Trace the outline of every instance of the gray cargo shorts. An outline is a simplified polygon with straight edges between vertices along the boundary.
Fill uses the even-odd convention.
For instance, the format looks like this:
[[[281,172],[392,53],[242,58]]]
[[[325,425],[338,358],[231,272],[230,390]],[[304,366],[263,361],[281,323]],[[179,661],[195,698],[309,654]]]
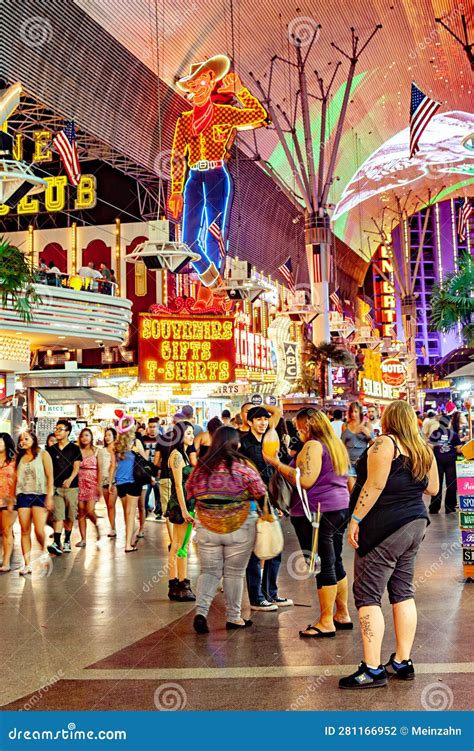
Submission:
[[[358,609],[364,606],[373,605],[381,606],[382,595],[387,587],[390,603],[395,604],[414,597],[415,589],[413,585],[415,558],[426,531],[427,520],[423,518],[414,520],[405,525],[388,537],[363,557],[355,553],[353,591],[355,604]]]

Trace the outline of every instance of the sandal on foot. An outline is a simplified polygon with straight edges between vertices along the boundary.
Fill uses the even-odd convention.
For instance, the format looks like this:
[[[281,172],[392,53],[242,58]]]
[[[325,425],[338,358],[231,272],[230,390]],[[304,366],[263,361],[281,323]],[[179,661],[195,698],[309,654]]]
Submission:
[[[3,564],[0,568],[0,574],[2,574],[7,573],[11,571],[11,567],[9,566],[3,566]]]
[[[116,531],[112,531],[107,534],[107,537],[111,538],[115,538],[117,535]]]
[[[79,541],[81,542],[76,543],[75,547],[82,548],[86,547],[86,542],[84,541]]]
[[[352,630],[354,626],[353,622],[342,622],[336,621],[334,618],[334,622],[336,630]]]
[[[130,549],[125,549],[125,553],[130,553],[139,551],[137,547],[133,547]]]
[[[336,636],[336,632],[323,632],[318,628],[311,624],[307,624],[309,625],[303,630],[299,632],[300,638],[332,638]],[[306,633],[309,631],[313,631],[315,633]]]

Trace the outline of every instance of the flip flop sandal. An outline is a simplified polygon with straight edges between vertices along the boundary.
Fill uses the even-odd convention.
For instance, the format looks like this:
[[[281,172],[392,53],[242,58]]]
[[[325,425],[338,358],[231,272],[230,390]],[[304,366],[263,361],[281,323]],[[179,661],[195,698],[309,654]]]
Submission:
[[[81,542],[76,543],[75,547],[79,548],[83,548],[86,547],[86,542],[84,541],[79,541]]]
[[[112,538],[116,538],[117,534],[116,532],[112,532],[107,534],[107,537]]]
[[[311,624],[307,624],[309,625],[303,630],[299,632],[300,638],[331,638],[335,637],[336,633],[335,632],[324,632],[319,629]],[[316,633],[305,633],[310,630]]]
[[[138,548],[137,547],[132,547],[130,550],[126,550],[126,548],[124,552],[127,553],[137,552],[138,550]]]
[[[341,622],[334,620],[336,631],[339,630],[352,630],[354,626],[353,622]]]

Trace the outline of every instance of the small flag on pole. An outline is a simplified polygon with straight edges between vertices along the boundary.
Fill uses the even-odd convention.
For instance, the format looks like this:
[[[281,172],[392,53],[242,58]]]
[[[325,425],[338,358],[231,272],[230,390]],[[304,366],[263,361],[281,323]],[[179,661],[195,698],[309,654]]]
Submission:
[[[371,331],[375,331],[375,325],[374,320],[370,312],[366,312],[364,319],[366,324],[370,327]]]
[[[458,222],[458,237],[461,242],[464,242],[469,231],[469,220],[474,210],[470,200],[466,197],[459,211]]]
[[[339,314],[343,315],[343,312],[342,303],[337,293],[337,291],[333,291],[330,296],[330,300],[334,307],[334,310],[338,312]]]
[[[294,295],[296,292],[296,288],[293,274],[291,258],[289,256],[286,261],[282,265],[278,267],[278,270],[284,279],[290,291]]]
[[[78,154],[74,121],[68,121],[64,129],[53,138],[53,142],[59,154],[71,184],[77,187],[81,177],[81,172]]]
[[[428,124],[437,111],[440,107],[441,103],[431,99],[426,95],[412,81],[411,94],[410,119],[410,160],[419,149],[418,144],[421,137]]]
[[[323,281],[321,252],[319,248],[313,247],[313,277],[314,283],[322,283]]]
[[[223,239],[221,230],[217,222],[218,217],[208,226],[208,232],[214,237],[218,244],[219,249],[219,253],[222,260],[225,258],[226,253],[225,244]]]

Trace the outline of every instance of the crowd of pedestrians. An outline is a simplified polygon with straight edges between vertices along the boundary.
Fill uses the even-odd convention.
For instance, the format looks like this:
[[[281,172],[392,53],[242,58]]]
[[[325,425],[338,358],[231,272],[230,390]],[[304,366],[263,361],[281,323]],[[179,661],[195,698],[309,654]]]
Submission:
[[[468,435],[463,414],[444,415],[427,414],[423,422],[406,401],[396,400],[386,407],[380,420],[376,407],[369,408],[365,417],[358,401],[348,405],[347,420],[339,409],[330,417],[318,408],[302,408],[293,421],[284,421],[279,407],[245,404],[234,418],[228,410],[208,422],[205,430],[196,423],[192,406],[188,405],[175,415],[169,429],[156,417],[143,426],[127,415],[105,430],[102,447],[95,446],[92,430],[84,427],[75,443],[71,441],[71,422],[59,419],[43,450],[33,432],[21,432],[16,447],[10,435],[0,432],[0,513],[2,524],[3,559],[0,574],[10,573],[14,546],[13,527],[18,514],[24,563],[19,573],[27,577],[35,566],[51,566],[51,559],[71,552],[71,537],[76,519],[80,536],[76,548],[90,545],[89,524],[96,540],[117,538],[116,513],[117,497],[122,502],[125,531],[125,554],[139,552],[139,540],[145,535],[145,520],[167,523],[170,602],[195,602],[194,630],[199,634],[209,633],[208,613],[220,586],[224,590],[227,629],[249,629],[253,621],[242,616],[243,593],[247,591],[251,611],[271,612],[294,605],[289,592],[279,592],[279,573],[284,549],[277,548],[263,559],[253,551],[266,521],[279,526],[281,518],[288,516],[308,567],[314,567],[318,611],[313,620],[299,631],[302,639],[327,639],[354,628],[349,611],[349,586],[343,556],[345,538],[355,551],[353,596],[362,635],[363,659],[355,672],[339,681],[342,689],[385,686],[389,674],[407,681],[415,677],[411,651],[417,625],[413,583],[415,558],[432,515],[440,512],[444,479],[446,514],[456,510],[455,461]],[[380,599],[387,588],[392,607],[396,647],[384,665],[381,654],[384,625]],[[188,550],[193,531],[199,557],[199,575],[193,589],[188,573]],[[109,525],[95,513],[96,502],[104,497]],[[32,554],[31,527],[38,543]],[[47,524],[53,529],[47,545]],[[423,494],[432,498],[426,507]]]

